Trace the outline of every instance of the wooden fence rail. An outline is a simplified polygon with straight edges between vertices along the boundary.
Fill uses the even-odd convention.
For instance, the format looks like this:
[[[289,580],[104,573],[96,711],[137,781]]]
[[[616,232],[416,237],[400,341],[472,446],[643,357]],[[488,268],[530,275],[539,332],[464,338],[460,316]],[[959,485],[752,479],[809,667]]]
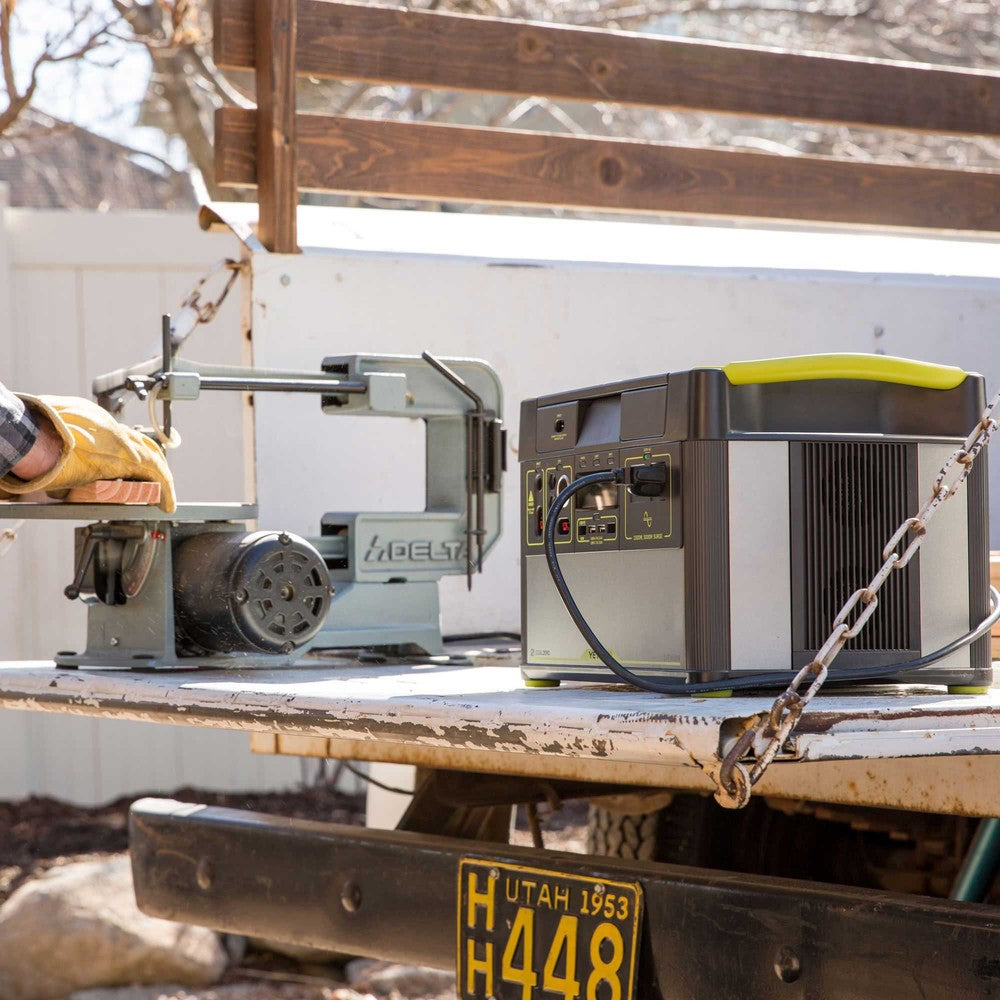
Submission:
[[[1000,231],[1000,172],[886,165],[819,157],[792,157],[621,140],[312,115],[294,115],[295,75],[660,107],[962,135],[1000,136],[1000,74],[839,56],[802,54],[749,47],[329,0],[215,0],[215,60],[224,69],[256,69],[259,114],[224,108],[217,118],[217,180],[221,185],[259,185],[264,245],[293,250],[295,188],[447,200],[565,206],[613,211],[687,213],[983,231]]]
[[[1000,173],[858,163],[823,157],[795,157],[539,133],[299,114],[297,121],[298,187],[310,190],[439,200],[564,206],[569,208],[811,220],[819,218],[836,223],[1000,231]],[[217,119],[216,176],[220,185],[249,186],[255,184],[256,141],[255,112],[232,108],[219,111]]]

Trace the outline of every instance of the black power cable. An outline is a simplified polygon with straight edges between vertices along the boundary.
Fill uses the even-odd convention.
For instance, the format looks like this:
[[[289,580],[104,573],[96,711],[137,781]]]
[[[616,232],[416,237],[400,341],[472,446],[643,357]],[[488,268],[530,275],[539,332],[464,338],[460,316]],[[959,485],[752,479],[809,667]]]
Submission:
[[[568,612],[579,630],[601,662],[622,680],[640,689],[672,696],[686,696],[731,691],[747,691],[787,687],[792,675],[791,671],[758,672],[732,676],[728,679],[708,682],[661,681],[636,674],[617,660],[599,640],[575,602],[559,565],[556,547],[556,529],[561,512],[573,496],[592,485],[610,483],[621,485],[628,483],[631,470],[618,469],[585,475],[570,484],[558,494],[548,512],[544,530],[544,541],[547,563],[555,586]],[[934,651],[915,659],[874,667],[830,669],[826,684],[847,683],[885,678],[904,672],[913,671],[933,664],[985,635],[1000,618],[1000,593],[990,586],[991,609],[987,617],[969,632]],[[665,481],[665,474],[658,479],[652,473],[655,466],[641,467],[644,482]],[[647,489],[643,489],[644,495],[651,495]]]

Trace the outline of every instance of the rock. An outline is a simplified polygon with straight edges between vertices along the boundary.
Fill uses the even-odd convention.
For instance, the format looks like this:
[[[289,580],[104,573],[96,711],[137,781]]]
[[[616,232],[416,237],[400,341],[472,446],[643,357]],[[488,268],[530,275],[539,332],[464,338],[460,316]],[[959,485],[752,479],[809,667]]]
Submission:
[[[245,982],[205,988],[194,988],[173,984],[158,986],[138,986],[80,991],[70,995],[66,1000],[282,1000],[287,992],[296,1000],[302,996],[301,991],[295,988],[264,983]],[[327,1000],[323,994],[317,993],[317,1000]]]
[[[225,985],[201,988],[188,987],[175,984],[159,986],[139,986],[79,991],[70,995],[66,1000],[286,1000],[301,1000],[305,997],[313,997],[317,1000],[328,1000],[329,990],[304,993],[301,987],[291,984],[279,984],[252,982],[243,982]]]
[[[330,991],[330,1000],[376,1000],[376,998],[370,994],[363,994],[347,987],[339,987]]]
[[[378,1000],[373,996],[359,993],[346,987],[267,981],[252,981],[202,988],[185,987],[175,984],[159,986],[142,986],[87,990],[71,994],[66,1000]]]
[[[122,856],[102,861],[78,863],[56,868],[19,887],[0,909],[0,1000],[55,1000],[73,992],[94,987],[142,984],[175,983],[185,986],[207,986],[217,981],[226,968],[226,955],[216,932],[142,915],[135,904],[129,859]]]
[[[355,959],[345,965],[345,975],[352,989],[385,997],[395,992],[405,997],[419,997],[436,996],[455,991],[455,973],[416,966],[366,959]]]
[[[248,948],[248,940],[244,935],[226,933],[221,935],[221,941],[228,958],[228,964],[231,966],[238,966],[243,962]]]
[[[132,986],[112,988],[101,988],[84,990],[72,993],[66,1000],[171,1000],[182,997],[190,997],[189,988],[179,984],[166,984],[155,986]]]
[[[247,940],[251,946],[259,951],[271,952],[291,958],[301,963],[309,963],[322,964],[343,962],[345,958],[349,957],[340,952],[303,945],[263,938],[252,937]]]

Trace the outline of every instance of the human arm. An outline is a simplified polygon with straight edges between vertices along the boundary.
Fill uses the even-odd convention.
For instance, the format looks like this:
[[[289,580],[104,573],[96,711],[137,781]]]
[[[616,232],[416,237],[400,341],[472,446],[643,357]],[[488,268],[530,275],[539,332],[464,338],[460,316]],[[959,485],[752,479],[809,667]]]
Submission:
[[[40,426],[24,402],[0,384],[0,478],[12,473],[22,479],[31,479],[48,471],[54,466],[60,451],[59,439],[53,428],[44,424]]]
[[[0,451],[0,494],[21,494],[42,490],[57,492],[104,479],[127,479],[161,483],[161,509],[170,514],[176,507],[172,476],[160,448],[139,431],[120,423],[93,402],[75,397],[13,395],[4,389],[0,399],[0,440],[11,440],[7,463]]]

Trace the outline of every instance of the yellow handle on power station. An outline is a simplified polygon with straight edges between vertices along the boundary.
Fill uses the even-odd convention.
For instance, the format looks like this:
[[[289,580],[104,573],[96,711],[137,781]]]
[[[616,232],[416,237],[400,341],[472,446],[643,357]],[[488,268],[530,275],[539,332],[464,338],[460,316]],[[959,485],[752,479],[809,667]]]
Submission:
[[[882,355],[856,354],[845,353],[841,354],[820,354],[737,362],[720,367],[731,384],[738,385],[827,379],[850,379],[887,382],[942,390],[953,389],[962,383],[968,374],[959,368]]]

